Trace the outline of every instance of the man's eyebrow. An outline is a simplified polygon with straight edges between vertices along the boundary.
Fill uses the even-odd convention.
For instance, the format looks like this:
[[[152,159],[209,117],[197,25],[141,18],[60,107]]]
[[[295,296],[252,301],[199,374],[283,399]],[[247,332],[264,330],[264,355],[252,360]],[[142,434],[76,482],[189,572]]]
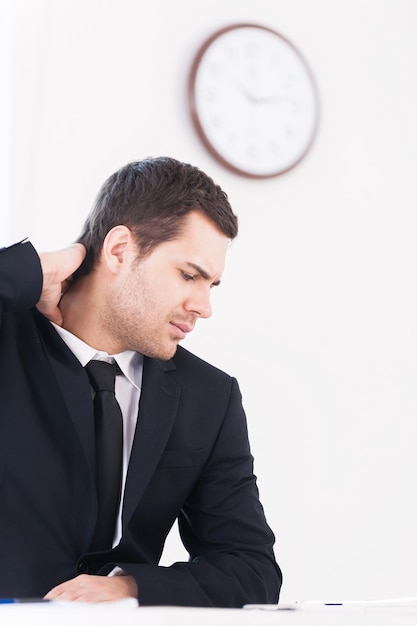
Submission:
[[[207,272],[207,271],[197,264],[190,262],[186,262],[186,265],[194,269],[200,276],[206,280],[210,280],[210,276]],[[217,280],[212,283],[213,286],[217,286],[220,285],[221,280]]]

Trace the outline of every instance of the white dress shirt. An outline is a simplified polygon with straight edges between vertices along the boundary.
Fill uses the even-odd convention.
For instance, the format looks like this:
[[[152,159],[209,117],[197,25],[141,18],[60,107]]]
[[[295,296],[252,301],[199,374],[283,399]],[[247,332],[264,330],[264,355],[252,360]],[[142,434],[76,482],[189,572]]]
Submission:
[[[134,351],[126,351],[113,355],[96,350],[68,331],[51,322],[58,333],[80,362],[83,367],[92,359],[108,361],[116,361],[123,375],[116,376],[115,389],[115,395],[121,409],[123,420],[123,458],[122,495],[116,525],[113,546],[117,545],[121,537],[121,514],[127,470],[136,426],[142,381],[143,365],[143,355]]]

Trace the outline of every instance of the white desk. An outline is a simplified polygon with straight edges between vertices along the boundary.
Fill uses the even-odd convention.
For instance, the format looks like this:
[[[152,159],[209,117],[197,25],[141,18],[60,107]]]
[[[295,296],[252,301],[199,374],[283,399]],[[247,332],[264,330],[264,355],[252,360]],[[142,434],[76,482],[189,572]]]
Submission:
[[[417,606],[395,606],[379,607],[358,605],[343,607],[308,607],[286,610],[207,609],[172,607],[141,607],[137,608],[111,605],[99,605],[61,604],[30,604],[0,605],[0,626],[192,626],[373,626],[417,626]]]

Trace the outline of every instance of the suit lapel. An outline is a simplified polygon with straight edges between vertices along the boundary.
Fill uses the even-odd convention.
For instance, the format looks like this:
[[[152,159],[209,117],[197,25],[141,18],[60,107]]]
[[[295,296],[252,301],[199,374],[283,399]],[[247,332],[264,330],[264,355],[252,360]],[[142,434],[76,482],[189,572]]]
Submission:
[[[173,361],[162,362],[153,359],[145,358],[138,418],[131,454],[126,482],[123,510],[123,516],[125,521],[129,520],[153,474],[166,445],[177,413],[179,400],[181,391],[177,384],[170,379],[166,372],[175,368]]]
[[[91,400],[91,392],[87,375],[78,360],[65,344],[48,320],[39,314],[38,323],[41,328],[40,337],[65,404],[76,430],[86,458],[92,478],[95,482],[95,450],[93,406]]]

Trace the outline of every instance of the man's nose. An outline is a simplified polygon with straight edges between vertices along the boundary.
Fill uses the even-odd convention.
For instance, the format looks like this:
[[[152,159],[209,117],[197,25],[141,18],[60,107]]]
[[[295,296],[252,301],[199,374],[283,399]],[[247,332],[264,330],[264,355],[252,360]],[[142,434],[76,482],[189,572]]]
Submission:
[[[195,294],[187,300],[185,308],[189,312],[191,312],[201,318],[209,318],[212,314],[212,310],[210,294],[210,289],[202,290]]]

